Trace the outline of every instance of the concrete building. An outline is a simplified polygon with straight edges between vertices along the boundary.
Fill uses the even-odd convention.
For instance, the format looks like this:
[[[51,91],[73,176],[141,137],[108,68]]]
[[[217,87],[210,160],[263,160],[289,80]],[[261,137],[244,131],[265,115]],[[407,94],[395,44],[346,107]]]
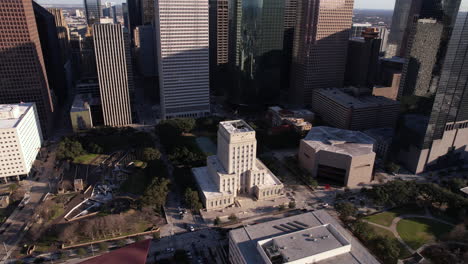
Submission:
[[[0,144],[1,148],[0,155],[0,177],[6,181],[10,177],[20,178],[20,176],[28,175],[39,152],[43,141],[42,133],[36,108],[35,103],[24,103],[12,105],[0,105]]]
[[[362,32],[366,29],[372,27],[372,24],[368,23],[353,23],[351,29],[349,38],[361,37],[362,36]]]
[[[312,102],[313,90],[322,88],[343,87],[343,83],[346,64],[346,58],[349,34],[352,23],[353,8],[354,0],[344,0],[326,1],[310,0],[308,1],[303,1],[298,8],[299,13],[293,51],[291,85],[289,93],[291,103],[296,104],[309,104]]]
[[[97,78],[89,78],[87,79],[81,79],[76,85],[76,89],[75,87],[76,94],[90,94],[94,97],[96,98],[100,98],[100,96],[99,83]]]
[[[372,94],[375,96],[382,96],[393,100],[397,100],[400,88],[402,71],[405,63],[405,59],[398,57],[394,57],[389,59],[380,59],[379,72],[377,78],[377,84],[374,86]]]
[[[142,25],[146,25],[151,24],[154,22],[155,16],[155,0],[140,0],[140,4],[139,4],[141,9],[140,11],[141,13]]]
[[[207,167],[194,168],[193,173],[198,184],[201,195],[202,202],[207,210],[220,209],[227,207],[233,204],[238,194],[248,194],[256,197],[257,199],[262,200],[282,196],[284,186],[276,177],[260,160],[256,158],[256,152],[257,144],[255,136],[255,131],[243,120],[230,121],[220,122],[218,132],[218,152],[216,156],[211,156],[207,158]]]
[[[378,37],[378,29],[369,27],[362,31],[361,37],[356,37],[349,39],[348,46],[348,51],[346,65],[345,78],[344,80],[345,86],[354,86],[372,89],[376,82],[378,70],[379,52],[380,54],[381,41]]]
[[[395,145],[399,150],[399,158],[406,168],[413,172],[418,173],[432,169],[438,169],[454,165],[465,164],[468,160],[467,150],[468,140],[468,83],[465,81],[468,75],[468,68],[465,64],[468,60],[468,43],[465,36],[468,32],[468,0],[456,0],[448,1],[436,0],[433,5],[423,4],[418,20],[414,20],[407,50],[409,55],[403,73],[406,77],[401,85],[404,91],[400,91],[404,103],[402,122],[398,127]]]
[[[285,0],[252,1],[248,2],[241,0],[231,0],[230,20],[229,22],[230,28],[229,44],[230,54],[229,58],[231,73],[234,79],[228,93],[228,100],[235,104],[263,105],[267,103],[272,104],[278,104],[280,99],[280,93],[282,73],[283,48],[284,34],[284,22]]]
[[[340,129],[328,127],[314,127],[300,143],[298,157],[300,165],[318,179],[331,182],[353,188],[357,188],[362,184],[370,183],[372,179],[374,163],[376,155],[373,150],[374,140],[370,137],[361,132]]]
[[[209,0],[209,41],[210,51],[209,55],[210,57],[210,87],[213,93],[218,94],[224,94],[226,90],[226,80],[228,79],[229,43],[229,0]]]
[[[208,0],[182,0],[178,1],[168,0],[160,0],[155,3],[156,20],[155,31],[156,52],[158,64],[160,95],[161,115],[162,119],[176,117],[191,117],[204,116],[210,112],[209,64],[209,13]]]
[[[373,129],[370,129],[362,132],[364,133],[375,140],[374,149],[373,149],[377,156],[379,158],[383,160],[387,160],[393,139],[393,138],[395,131],[393,128],[377,128]]]
[[[312,109],[315,114],[320,116],[324,122],[331,126],[343,129],[356,130],[365,130],[373,128],[390,127],[395,127],[400,109],[400,102],[383,97],[368,95],[354,95],[352,88],[344,89],[339,89],[333,88],[331,89],[320,89],[315,92],[312,104]]]
[[[379,30],[379,37],[377,37],[381,40],[381,44],[380,51],[381,55],[384,55],[386,52],[388,45],[389,31],[387,27],[385,26],[377,26],[377,27]]]
[[[154,41],[154,27],[151,25],[145,25],[143,26],[136,26],[134,33],[134,39],[135,53],[138,67],[138,71],[142,76],[147,77],[152,77],[157,76],[157,70],[155,62],[156,61]]]
[[[58,8],[47,8],[47,11],[51,13],[54,16],[57,33],[57,35],[59,42],[61,55],[62,65],[65,65],[70,58],[71,54],[70,45],[70,34],[68,26],[66,21],[63,15],[63,13],[62,9]]]
[[[269,107],[267,116],[270,121],[272,126],[275,127],[283,125],[288,125],[293,126],[296,131],[300,132],[304,132],[309,131],[312,127],[311,122],[315,119],[315,114],[310,111],[305,109],[297,110],[287,110],[280,108],[282,107],[274,106],[273,107]]]
[[[74,132],[80,132],[88,130],[94,127],[93,119],[96,119],[97,123],[101,118],[97,117],[100,113],[102,116],[102,111],[96,111],[96,108],[101,108],[100,101],[98,98],[93,98],[92,94],[77,94],[73,102],[72,106],[70,110],[70,116],[72,127]]]
[[[121,25],[94,25],[93,28],[94,42],[100,92],[100,96],[103,112],[105,126],[124,126],[132,124],[131,95],[133,91],[133,81],[132,64],[130,56],[130,50],[128,37]]]
[[[332,217],[328,213],[323,210],[321,210],[288,217],[272,221],[243,227],[229,231],[229,259],[231,264],[260,264],[283,263],[305,264],[308,263],[327,264],[331,263],[348,264],[377,264],[380,262],[371,255],[356,239]]]
[[[8,2],[0,1],[1,19],[0,24],[0,65],[0,103],[5,104],[15,104],[23,101],[36,103],[41,126],[45,138],[52,127],[54,107],[53,98],[48,82],[46,68],[37,26],[33,9],[32,1],[28,0],[13,0]]]
[[[84,0],[84,6],[86,18],[86,21],[88,25],[97,24],[99,24],[100,20],[102,16],[101,4],[101,0]]]

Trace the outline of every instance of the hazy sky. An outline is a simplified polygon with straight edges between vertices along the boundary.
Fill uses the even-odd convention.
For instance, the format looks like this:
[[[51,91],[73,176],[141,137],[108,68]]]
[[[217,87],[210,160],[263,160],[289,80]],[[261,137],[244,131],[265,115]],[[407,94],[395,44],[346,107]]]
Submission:
[[[394,8],[395,0],[355,0],[355,8],[362,9],[392,9]],[[41,4],[82,4],[84,0],[37,0],[35,1]],[[110,0],[110,2],[114,2],[118,4],[122,3],[127,1],[123,0]],[[107,1],[105,0],[101,0],[103,3]]]

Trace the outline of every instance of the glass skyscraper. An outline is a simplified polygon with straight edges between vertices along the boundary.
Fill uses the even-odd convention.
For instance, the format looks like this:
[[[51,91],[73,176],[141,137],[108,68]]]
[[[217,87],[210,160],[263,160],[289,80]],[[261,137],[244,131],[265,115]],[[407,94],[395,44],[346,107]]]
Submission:
[[[84,5],[86,16],[87,24],[90,25],[95,24],[99,24],[101,16],[101,0],[84,0]]]
[[[235,80],[229,92],[230,101],[234,103],[249,104],[274,103],[278,102],[280,89],[281,77],[281,68],[283,60],[284,12],[284,0],[233,0],[229,9],[230,17],[230,43],[229,47],[231,68],[235,76]]]
[[[399,150],[400,159],[405,162],[408,168],[417,173],[433,167],[449,166],[450,161],[468,159],[467,151],[468,137],[468,40],[468,0],[432,0],[423,2],[418,19],[412,22],[407,51],[407,62],[404,69],[400,95],[404,114],[400,123],[397,146]]]

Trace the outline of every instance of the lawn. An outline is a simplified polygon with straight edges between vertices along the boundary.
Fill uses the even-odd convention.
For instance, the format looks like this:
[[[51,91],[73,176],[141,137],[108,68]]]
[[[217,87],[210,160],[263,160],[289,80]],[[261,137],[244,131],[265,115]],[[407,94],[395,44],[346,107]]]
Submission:
[[[212,155],[216,154],[217,150],[217,148],[216,146],[209,137],[198,137],[195,139],[198,146],[206,155]]]
[[[375,226],[371,225],[369,226],[374,230],[375,234],[382,236],[384,236],[393,239],[397,240],[391,231]],[[398,241],[396,242],[398,242],[400,246],[400,250],[399,259],[405,259],[411,256],[411,252],[407,250],[405,246]]]
[[[416,214],[416,215],[420,214],[424,214],[424,212],[423,208],[418,207],[414,205],[408,205],[408,206],[396,208],[391,210],[376,214],[365,217],[364,219],[371,222],[385,226],[389,227],[391,224],[394,218],[401,215],[410,214]]]
[[[415,250],[423,245],[437,240],[442,235],[450,231],[452,227],[448,225],[430,219],[420,218],[410,218],[406,219],[403,219],[397,223],[397,230],[402,239],[412,248]]]
[[[75,158],[73,162],[79,164],[86,164],[84,165],[90,164],[93,160],[99,156],[98,154],[85,154],[87,155],[82,155]]]

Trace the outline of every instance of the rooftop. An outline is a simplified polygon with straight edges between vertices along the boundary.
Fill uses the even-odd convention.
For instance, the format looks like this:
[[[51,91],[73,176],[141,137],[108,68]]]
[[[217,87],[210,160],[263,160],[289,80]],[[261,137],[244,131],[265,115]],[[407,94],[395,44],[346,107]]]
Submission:
[[[197,181],[200,190],[202,190],[203,194],[207,199],[219,196],[221,197],[227,195],[231,195],[231,193],[226,192],[224,193],[219,191],[219,189],[217,185],[213,180],[208,171],[207,167],[201,167],[197,168],[193,168],[192,171],[196,181]],[[208,162],[210,162],[209,158],[213,157],[217,157],[215,156],[210,156],[212,157],[208,157]]]
[[[288,217],[268,222],[240,228],[230,231],[230,235],[233,241],[238,247],[247,264],[259,264],[264,262],[256,245],[265,240],[276,241],[282,248],[287,247],[281,252],[292,258],[301,258],[312,255],[343,245],[343,242],[337,241],[340,236],[351,245],[351,250],[346,253],[316,262],[320,264],[338,263],[343,264],[375,264],[379,263],[365,248],[332,217],[328,213],[322,210],[312,212]],[[332,236],[329,228],[323,227],[329,225],[335,229],[336,233]],[[306,239],[319,238],[321,241],[309,241]],[[320,237],[329,235],[328,240],[324,239]],[[297,237],[291,240],[291,236]]]
[[[77,94],[74,99],[70,112],[80,112],[89,110],[89,106],[91,105],[95,105],[99,104],[99,99],[95,98],[92,97],[91,94]]]
[[[333,232],[334,228],[330,225],[322,225],[314,227],[292,233],[276,237],[263,245],[263,249],[271,254],[277,253],[281,255],[285,261],[290,262],[302,259],[335,249],[350,245],[350,243],[337,232]],[[349,249],[345,251],[349,252]],[[331,253],[330,256],[334,256]]]
[[[370,129],[363,132],[367,135],[368,135],[374,139],[382,141],[391,141],[393,137],[395,132],[393,128],[376,128],[374,129]]]
[[[234,120],[232,121],[228,121],[220,122],[220,126],[222,126],[227,132],[231,134],[238,133],[253,132],[254,130],[243,120]]]
[[[359,156],[373,153],[373,144],[376,142],[372,138],[361,132],[357,131],[346,130],[323,126],[312,128],[303,141],[317,151],[322,150],[353,156]]]
[[[354,108],[354,109],[361,108],[377,107],[386,106],[391,106],[393,105],[398,106],[399,102],[380,96],[365,95],[361,96],[353,96],[352,94],[348,93],[343,89],[333,88],[328,89],[320,89],[316,92],[326,97],[345,107]]]
[[[255,166],[257,170],[261,170],[265,169],[267,172],[264,179],[265,179],[265,181],[263,185],[262,183],[259,187],[269,186],[278,185],[282,184],[280,180],[262,163],[259,159],[256,159],[256,161]]]
[[[22,103],[18,104],[0,104],[0,129],[8,129],[15,128],[19,123],[23,117],[24,113],[25,113],[29,110],[28,109],[32,107],[34,103]]]

